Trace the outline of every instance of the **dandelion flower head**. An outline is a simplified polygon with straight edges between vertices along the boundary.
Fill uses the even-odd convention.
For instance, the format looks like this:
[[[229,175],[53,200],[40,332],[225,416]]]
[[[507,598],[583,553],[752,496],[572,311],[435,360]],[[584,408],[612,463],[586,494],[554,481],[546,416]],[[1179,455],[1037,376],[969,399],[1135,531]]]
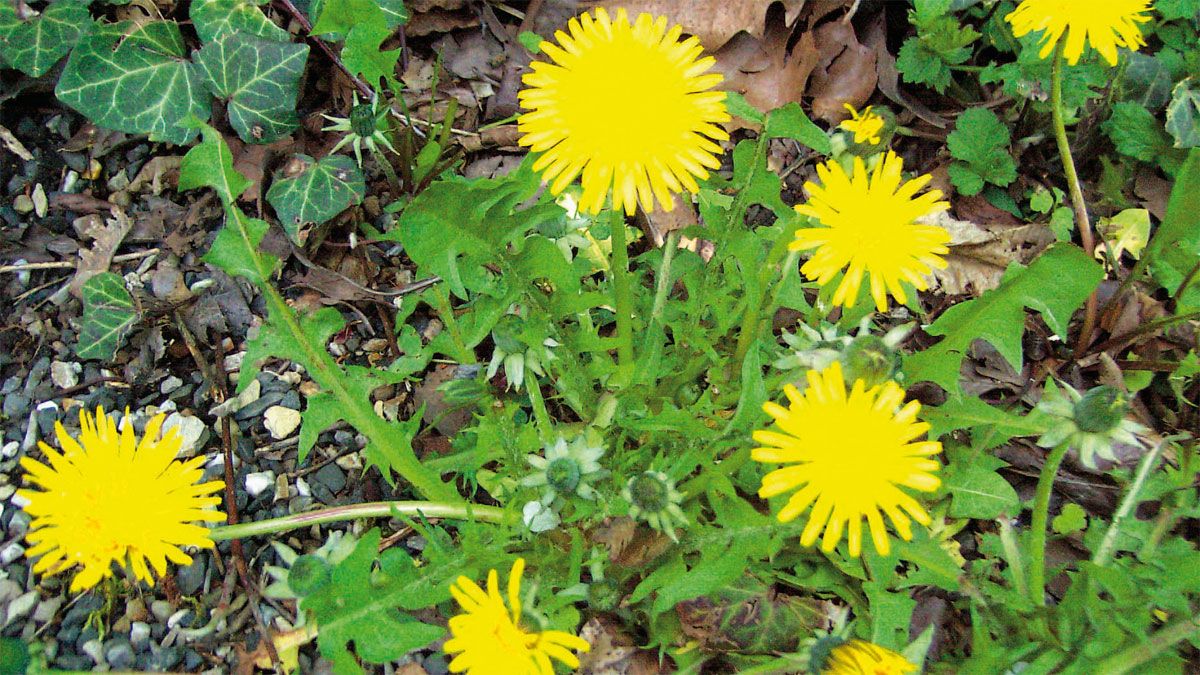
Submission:
[[[872,106],[868,106],[860,112],[848,103],[843,106],[850,112],[851,118],[840,123],[840,128],[853,134],[854,143],[868,143],[872,145],[880,144],[881,139],[880,135],[885,123],[882,117],[872,111]]]
[[[518,95],[521,106],[528,111],[519,118],[520,144],[542,154],[534,165],[556,196],[581,174],[583,190],[579,209],[591,214],[600,211],[611,188],[613,208],[632,214],[637,204],[652,212],[655,199],[666,210],[673,209],[673,193],[698,191],[696,179],[719,167],[720,146],[714,141],[727,140],[729,135],[717,125],[730,119],[724,105],[725,93],[710,90],[722,81],[722,75],[706,72],[716,63],[712,57],[699,58],[703,50],[695,36],[681,41],[681,26],[667,27],[667,19],[642,13],[631,24],[624,9],[617,9],[614,20],[603,7],[570,20],[567,33],[558,30],[555,43],[543,41],[540,46],[549,61],[534,61],[522,81],[526,86]]]
[[[519,624],[521,613],[520,586],[525,564],[524,559],[517,559],[511,570],[507,587],[508,605],[500,594],[497,570],[489,570],[486,591],[465,576],[460,576],[449,590],[464,612],[450,619],[449,628],[452,636],[443,646],[447,654],[455,655],[449,666],[450,672],[475,674],[502,673],[514,675],[554,675],[553,658],[574,670],[580,663],[573,651],[586,652],[591,648],[588,642],[567,632],[555,631],[527,632]]]
[[[898,653],[871,643],[860,640],[851,640],[831,650],[822,675],[902,675],[918,671],[917,667]]]
[[[934,268],[943,269],[947,264],[941,256],[948,253],[949,232],[938,226],[918,223],[918,219],[948,209],[948,203],[940,200],[942,193],[935,189],[916,196],[932,177],[923,175],[905,182],[902,175],[903,159],[888,150],[869,173],[863,160],[856,156],[850,175],[834,160],[817,166],[820,185],[810,182],[804,184],[810,200],[795,207],[796,211],[817,220],[821,227],[799,229],[789,247],[792,251],[816,249],[812,256],[801,268],[803,275],[823,286],[844,270],[844,275],[832,298],[832,303],[851,307],[856,303],[864,275],[870,277],[870,291],[879,312],[886,311],[889,293],[900,303],[907,303],[907,295],[900,282],[906,281],[919,291],[929,288],[925,278]]]
[[[1081,57],[1086,42],[1096,49],[1110,66],[1117,66],[1119,46],[1135,51],[1146,43],[1139,25],[1150,20],[1149,12],[1152,4],[1150,0],[1025,0],[1004,18],[1012,25],[1015,36],[1020,37],[1032,31],[1044,31],[1041,41],[1042,45],[1039,57],[1047,58],[1065,34],[1064,55],[1071,65],[1075,65]]]
[[[39,443],[49,465],[27,457],[20,460],[30,482],[43,490],[22,490],[17,493],[28,502],[25,509],[32,517],[27,557],[41,556],[33,566],[34,573],[55,574],[74,567],[80,567],[71,584],[71,592],[86,590],[112,574],[113,563],[128,568],[136,579],[153,585],[155,576],[165,575],[168,561],[177,565],[189,565],[193,560],[180,549],[185,546],[212,548],[208,529],[195,521],[224,521],[225,515],[213,509],[221,500],[212,494],[225,487],[222,481],[198,482],[203,475],[204,456],[181,462],[175,459],[183,441],[175,428],[159,438],[165,415],[154,416],[147,424],[140,442],[128,422],[119,431],[113,418],[99,408],[94,418],[83,410],[80,414],[81,432],[77,441],[59,424],[55,424],[61,452]]]
[[[783,387],[790,404],[787,408],[770,401],[762,407],[775,421],[776,429],[754,431],[754,440],[762,445],[752,450],[753,461],[787,465],[765,475],[758,495],[766,499],[799,488],[777,514],[780,522],[790,522],[811,507],[811,513],[801,536],[801,545],[811,546],[823,530],[821,549],[832,552],[846,533],[850,556],[860,556],[864,517],[876,551],[887,556],[891,549],[881,511],[904,540],[912,540],[911,520],[927,526],[932,521],[926,510],[901,487],[927,493],[936,490],[941,483],[934,474],[941,466],[932,457],[943,450],[939,442],[916,440],[928,431],[930,424],[917,421],[920,405],[916,400],[903,405],[904,391],[892,380],[868,389],[862,379],[856,380],[848,393],[841,365],[837,361],[822,371],[809,370],[803,394],[790,384]]]

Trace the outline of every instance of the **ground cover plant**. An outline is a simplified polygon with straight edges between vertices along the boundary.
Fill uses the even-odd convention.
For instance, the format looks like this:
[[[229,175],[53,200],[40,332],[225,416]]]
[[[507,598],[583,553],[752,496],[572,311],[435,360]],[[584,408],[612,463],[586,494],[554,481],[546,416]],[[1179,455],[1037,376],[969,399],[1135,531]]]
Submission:
[[[1200,3],[1195,0],[915,0],[911,3],[503,2],[364,0],[21,1],[0,3],[5,205],[0,207],[5,298],[0,387],[4,420],[0,663],[5,672],[102,669],[318,672],[1184,673],[1200,665],[1200,551],[1196,550],[1200,219]]]

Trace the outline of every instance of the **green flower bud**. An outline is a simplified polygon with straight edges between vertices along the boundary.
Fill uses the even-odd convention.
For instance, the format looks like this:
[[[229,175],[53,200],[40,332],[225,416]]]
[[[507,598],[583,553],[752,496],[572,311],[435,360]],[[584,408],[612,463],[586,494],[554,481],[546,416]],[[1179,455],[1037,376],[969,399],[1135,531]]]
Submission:
[[[547,484],[556,491],[562,493],[569,493],[575,491],[579,484],[582,475],[579,464],[574,458],[567,456],[551,460],[546,468]]]
[[[352,106],[349,117],[351,132],[356,135],[365,138],[369,137],[376,133],[377,129],[377,115],[374,105],[365,103]]]
[[[1076,424],[1081,431],[1092,433],[1105,433],[1118,427],[1124,419],[1130,408],[1128,395],[1115,387],[1106,385],[1089,389],[1074,406],[1074,415]]]
[[[900,355],[881,338],[865,332],[854,338],[845,351],[845,378],[851,384],[858,379],[862,379],[870,387],[892,379],[900,365]]]
[[[307,554],[298,557],[291,566],[288,575],[288,585],[297,595],[305,596],[314,593],[328,583],[331,577],[331,567],[327,561],[315,555]]]
[[[599,611],[613,611],[619,606],[622,596],[619,586],[613,581],[608,578],[591,583],[588,587],[588,600],[590,607]]]
[[[645,472],[632,478],[628,484],[629,493],[632,504],[642,511],[652,513],[660,512],[666,509],[671,503],[669,496],[670,487],[660,476],[657,472]]]
[[[517,314],[505,314],[497,323],[492,332],[492,337],[496,347],[507,354],[523,353],[526,348],[520,337],[524,330],[524,320]]]

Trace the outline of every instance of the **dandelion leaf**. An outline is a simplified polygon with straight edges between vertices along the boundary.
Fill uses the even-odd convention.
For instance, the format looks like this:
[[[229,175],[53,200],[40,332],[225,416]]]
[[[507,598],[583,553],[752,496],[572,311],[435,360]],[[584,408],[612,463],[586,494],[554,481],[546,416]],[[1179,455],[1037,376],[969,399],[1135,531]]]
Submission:
[[[999,287],[985,293],[981,297],[952,306],[925,330],[931,335],[944,337],[940,342],[905,359],[904,370],[910,382],[931,381],[941,386],[953,395],[960,395],[959,374],[960,366],[974,340],[982,339],[992,344],[1014,369],[1021,369],[1023,357],[1021,340],[1025,323],[1024,312],[1026,308],[1040,312],[1049,327],[1058,335],[1065,337],[1071,314],[1083,303],[1103,277],[1103,270],[1079,248],[1068,244],[1056,244],[1041,254],[1025,269],[1014,263],[1006,273]]]
[[[413,650],[427,645],[445,634],[444,628],[419,621],[406,612],[427,607],[449,598],[448,585],[449,574],[457,570],[418,568],[411,557],[400,547],[389,548],[381,554],[377,553],[381,537],[379,529],[372,529],[360,539],[353,552],[332,570],[330,581],[301,600],[300,606],[314,619],[318,629],[318,648],[322,656],[331,660],[337,675],[361,673],[355,655],[367,663],[380,664],[396,660]],[[433,581],[430,576],[448,577]]]
[[[949,461],[942,476],[946,491],[952,496],[948,515],[954,518],[994,519],[1003,515],[1016,516],[1020,511],[1020,500],[1014,488],[996,470],[1008,465],[1007,463],[985,452],[968,450],[963,448],[949,448],[947,452]]]

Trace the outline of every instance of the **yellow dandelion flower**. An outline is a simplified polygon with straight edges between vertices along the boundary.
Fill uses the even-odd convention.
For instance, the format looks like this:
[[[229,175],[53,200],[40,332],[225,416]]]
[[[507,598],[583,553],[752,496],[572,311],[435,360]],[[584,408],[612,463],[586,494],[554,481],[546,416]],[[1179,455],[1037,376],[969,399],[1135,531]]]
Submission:
[[[85,410],[80,412],[81,432],[78,441],[70,436],[60,423],[55,426],[62,454],[43,443],[39,444],[50,466],[27,457],[20,460],[29,480],[43,490],[21,490],[17,493],[28,502],[25,509],[32,517],[27,557],[42,557],[33,565],[33,572],[52,575],[77,566],[82,568],[72,580],[71,592],[87,589],[111,575],[113,563],[128,569],[136,579],[151,584],[167,571],[167,562],[187,566],[193,560],[180,549],[184,546],[212,548],[207,528],[194,521],[222,521],[225,515],[211,508],[220,504],[220,496],[209,496],[225,486],[220,480],[197,484],[206,458],[201,456],[182,462],[174,460],[183,442],[176,429],[159,438],[165,414],[151,418],[139,442],[130,423],[118,430],[114,419],[99,408],[94,419]]]
[[[582,173],[581,211],[598,213],[611,187],[613,207],[632,215],[637,204],[652,212],[655,197],[665,210],[673,209],[673,193],[699,191],[695,178],[704,178],[719,165],[720,148],[713,140],[728,140],[728,134],[716,125],[731,119],[724,106],[725,92],[709,91],[724,79],[718,74],[705,74],[716,63],[712,57],[698,58],[703,50],[695,36],[680,42],[681,26],[667,27],[667,18],[641,13],[631,25],[624,9],[618,9],[614,21],[604,8],[596,8],[594,17],[586,12],[568,23],[569,34],[556,31],[557,44],[542,42],[540,48],[552,62],[535,61],[522,81],[527,86],[518,94],[521,106],[528,111],[519,118],[520,144],[543,154],[534,165],[556,196]]]
[[[916,400],[903,405],[904,391],[892,380],[868,389],[860,378],[847,393],[841,363],[835,362],[822,371],[808,370],[806,390],[802,393],[790,384],[783,388],[790,404],[787,408],[767,401],[762,409],[774,418],[778,430],[757,430],[752,437],[763,446],[752,450],[752,459],[757,462],[791,464],[766,474],[758,494],[765,499],[799,488],[777,515],[780,522],[790,522],[811,506],[812,511],[801,535],[801,545],[811,546],[824,529],[821,549],[832,552],[847,531],[850,556],[860,556],[862,537],[862,519],[866,519],[876,551],[888,556],[890,546],[881,512],[885,513],[902,539],[912,540],[911,518],[926,527],[932,521],[926,510],[900,487],[926,492],[936,490],[941,481],[932,473],[941,467],[931,456],[942,452],[940,442],[914,440],[926,433],[930,425],[916,420],[920,405]]]
[[[851,307],[856,303],[864,274],[869,275],[871,294],[879,311],[886,311],[889,292],[901,304],[908,300],[900,281],[907,281],[920,291],[929,288],[924,277],[934,268],[943,269],[947,264],[941,256],[948,253],[949,232],[940,227],[917,223],[917,219],[948,209],[948,203],[939,200],[943,193],[935,189],[914,197],[932,178],[927,174],[902,183],[903,160],[889,150],[869,174],[862,159],[855,157],[852,175],[848,175],[839,163],[830,161],[816,167],[821,184],[805,183],[809,201],[795,207],[797,212],[814,218],[824,226],[798,230],[789,248],[793,250],[817,249],[800,270],[805,276],[823,286],[845,269],[844,275],[832,298],[832,303]]]
[[[588,642],[574,635],[561,631],[527,632],[520,627],[521,606],[519,595],[525,560],[520,558],[513,564],[508,583],[508,606],[500,594],[497,570],[489,570],[486,592],[470,579],[461,575],[449,591],[465,613],[450,619],[448,626],[453,637],[444,644],[445,653],[454,657],[448,667],[451,672],[479,675],[503,673],[507,675],[554,675],[552,658],[573,669],[578,668],[579,660],[572,651],[587,652],[591,648]]]
[[[918,671],[917,667],[898,653],[862,640],[851,640],[831,650],[822,675],[902,675]]]
[[[1118,47],[1124,47],[1135,51],[1146,43],[1138,25],[1150,20],[1149,12],[1153,3],[1149,0],[1025,0],[1004,18],[1013,26],[1014,35],[1020,37],[1032,31],[1044,31],[1039,57],[1047,58],[1065,33],[1064,55],[1070,65],[1075,65],[1081,56],[1086,42],[1096,49],[1112,67],[1118,64]]]
[[[872,145],[880,144],[881,139],[880,134],[885,124],[883,118],[872,111],[873,106],[868,106],[860,112],[848,103],[843,106],[850,112],[851,118],[840,123],[838,127],[853,134],[854,143],[868,143]]]

